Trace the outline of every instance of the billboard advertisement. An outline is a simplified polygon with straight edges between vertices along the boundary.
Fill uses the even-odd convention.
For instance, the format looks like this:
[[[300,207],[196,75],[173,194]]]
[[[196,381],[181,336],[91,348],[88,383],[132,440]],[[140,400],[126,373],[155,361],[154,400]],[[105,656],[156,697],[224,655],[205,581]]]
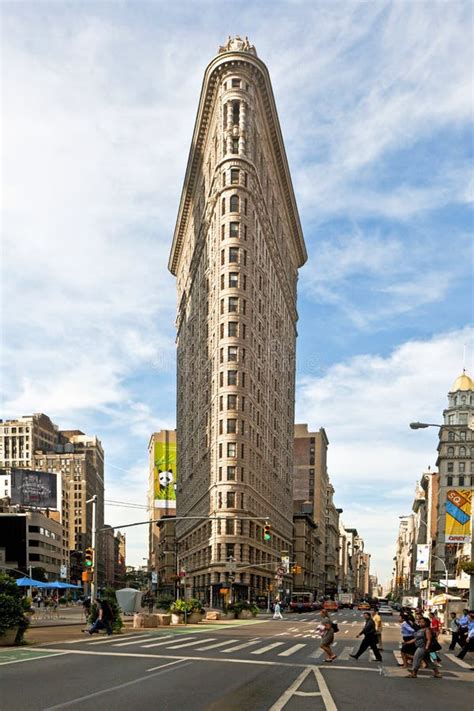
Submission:
[[[472,491],[467,489],[450,489],[447,493],[447,499],[445,505],[446,512],[445,535],[445,539],[446,543],[464,543],[470,541],[471,527],[471,507]]]
[[[417,552],[416,571],[420,572],[429,570],[429,545],[425,544],[417,544]]]
[[[57,474],[48,472],[11,468],[11,503],[14,505],[19,505],[27,507],[58,509],[58,491]]]
[[[176,484],[177,478],[176,455],[176,442],[154,442],[154,491],[155,507],[162,509],[176,509]]]

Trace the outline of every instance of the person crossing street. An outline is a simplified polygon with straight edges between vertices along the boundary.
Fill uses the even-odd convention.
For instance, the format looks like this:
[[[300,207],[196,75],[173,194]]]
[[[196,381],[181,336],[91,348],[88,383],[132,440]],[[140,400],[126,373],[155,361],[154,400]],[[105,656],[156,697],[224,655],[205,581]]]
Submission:
[[[379,650],[377,646],[377,637],[375,624],[369,612],[364,613],[365,623],[364,627],[356,637],[364,636],[364,637],[356,654],[350,654],[349,656],[357,660],[369,647],[373,652],[377,661],[381,662],[382,658]]]
[[[377,639],[377,645],[380,651],[383,651],[382,642],[382,620],[380,615],[377,609],[375,608],[372,614],[372,618],[374,622]]]

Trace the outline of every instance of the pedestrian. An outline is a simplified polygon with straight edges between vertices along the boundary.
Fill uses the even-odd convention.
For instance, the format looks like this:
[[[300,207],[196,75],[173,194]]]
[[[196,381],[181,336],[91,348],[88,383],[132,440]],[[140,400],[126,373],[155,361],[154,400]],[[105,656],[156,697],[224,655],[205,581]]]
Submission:
[[[450,612],[450,618],[449,629],[451,632],[451,642],[449,648],[451,651],[455,650],[456,644],[460,644],[459,631],[460,625],[455,612]]]
[[[377,639],[377,645],[380,651],[383,651],[382,642],[382,619],[376,607],[372,614],[372,618],[374,622]]]
[[[416,648],[415,654],[413,658],[412,668],[409,672],[408,677],[412,678],[416,678],[420,666],[423,660],[428,667],[433,669],[433,678],[441,678],[436,659],[436,653],[431,651],[433,636],[430,623],[430,619],[421,616],[419,619],[420,628],[415,633],[414,640]]]
[[[463,615],[459,619],[459,642],[461,646],[464,646],[467,640],[469,624],[469,611],[467,608],[463,610]]]
[[[468,611],[468,618],[469,619],[468,626],[468,631],[466,639],[461,651],[456,657],[460,659],[463,659],[467,652],[474,652],[474,611]]]
[[[436,611],[434,611],[429,613],[431,631],[432,631],[433,642],[432,643],[432,647],[441,648],[437,640],[439,635],[441,631],[441,622],[437,615]],[[442,663],[440,657],[436,653],[436,659],[438,663]]]
[[[281,613],[281,607],[279,602],[278,600],[275,602],[274,609],[273,619],[283,619],[283,617]]]
[[[99,599],[96,603],[98,608],[98,617],[94,623],[88,631],[89,634],[91,635],[97,632],[101,629],[105,629],[108,636],[112,635],[112,631],[113,613],[109,603],[105,600],[99,601]]]
[[[91,605],[91,601],[90,597],[85,597],[82,603],[82,607],[85,618],[85,619],[86,624],[90,613]]]
[[[364,613],[365,623],[364,627],[356,637],[364,636],[364,637],[356,654],[350,654],[349,656],[357,660],[364,652],[367,648],[371,648],[377,661],[381,662],[382,658],[379,650],[377,646],[377,638],[375,624],[369,612]]]
[[[320,647],[323,651],[326,657],[324,661],[326,663],[330,663],[334,661],[337,657],[337,655],[334,655],[331,646],[334,641],[334,634],[333,625],[331,621],[325,618],[322,624],[322,633]]]
[[[416,651],[416,647],[414,642],[415,626],[411,624],[407,615],[404,613],[400,615],[402,641],[401,650],[402,663],[398,663],[398,666],[408,668],[409,661],[411,661]]]
[[[40,608],[43,600],[42,595],[39,593],[38,593],[35,598],[35,602],[37,606],[38,610]]]

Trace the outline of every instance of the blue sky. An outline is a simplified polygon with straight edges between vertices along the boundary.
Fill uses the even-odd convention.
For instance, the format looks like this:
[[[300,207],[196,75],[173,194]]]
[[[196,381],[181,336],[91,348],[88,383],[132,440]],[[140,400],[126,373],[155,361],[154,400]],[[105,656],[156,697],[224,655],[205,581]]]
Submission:
[[[62,428],[77,427],[102,439],[106,453],[107,500],[145,502],[148,439],[151,431],[175,425],[175,284],[167,263],[204,68],[229,34],[247,34],[270,71],[309,256],[300,274],[297,392],[297,421],[326,429],[330,440],[329,469],[345,524],[359,528],[373,557],[373,569],[383,581],[389,576],[399,515],[409,511],[417,478],[436,458],[436,430],[411,432],[407,424],[414,419],[440,422],[448,389],[462,368],[465,343],[467,368],[472,374],[472,164],[471,3],[458,2],[195,2],[6,2],[2,3],[3,165],[3,354],[2,411],[5,418],[43,410]],[[131,529],[128,534],[129,562],[140,565],[146,553],[146,530]],[[106,519],[113,524],[135,520],[140,512],[107,507]]]

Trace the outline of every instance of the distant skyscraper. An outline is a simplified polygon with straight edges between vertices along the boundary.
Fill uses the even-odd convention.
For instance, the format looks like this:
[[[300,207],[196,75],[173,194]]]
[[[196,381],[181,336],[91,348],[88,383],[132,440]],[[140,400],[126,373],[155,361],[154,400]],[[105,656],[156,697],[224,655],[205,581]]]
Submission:
[[[180,564],[185,568],[191,591],[205,600],[211,592],[215,604],[229,580],[229,561],[237,564],[232,596],[246,598],[265,593],[274,578],[276,565],[282,551],[290,551],[292,538],[292,486],[296,321],[296,292],[298,269],[306,262],[306,252],[268,70],[247,40],[236,38],[228,40],[206,69],[168,267],[177,278],[178,303],[177,326],[178,369],[177,398],[178,487],[177,506],[178,516],[203,516],[203,521],[190,520],[177,522]],[[264,518],[269,517],[273,531],[271,543],[263,542]]]

